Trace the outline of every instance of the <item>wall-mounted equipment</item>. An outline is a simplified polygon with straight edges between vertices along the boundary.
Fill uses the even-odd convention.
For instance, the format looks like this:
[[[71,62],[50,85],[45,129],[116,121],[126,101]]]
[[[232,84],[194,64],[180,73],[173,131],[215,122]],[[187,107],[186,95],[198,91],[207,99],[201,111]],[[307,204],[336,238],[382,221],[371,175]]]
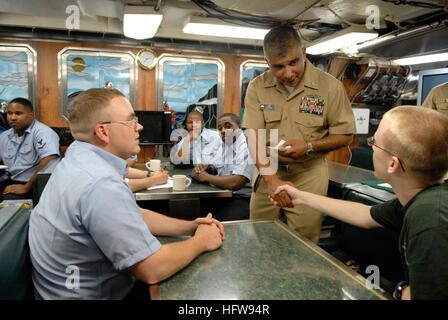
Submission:
[[[362,66],[361,71],[355,82],[348,92],[348,96],[351,102],[355,104],[375,105],[391,107],[397,102],[401,95],[408,76],[411,70],[409,67],[388,65],[370,64]]]

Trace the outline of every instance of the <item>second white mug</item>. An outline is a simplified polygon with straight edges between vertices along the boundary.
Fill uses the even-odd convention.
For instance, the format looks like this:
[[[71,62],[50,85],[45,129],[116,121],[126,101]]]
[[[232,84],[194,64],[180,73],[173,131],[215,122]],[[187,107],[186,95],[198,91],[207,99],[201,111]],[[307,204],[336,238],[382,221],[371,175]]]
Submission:
[[[189,187],[192,182],[192,180],[185,175],[174,175],[172,176],[173,186],[173,190],[176,191],[184,191]]]
[[[147,169],[152,171],[156,171],[156,170],[160,169],[161,165],[161,160],[157,159],[153,159],[149,161],[146,164]]]

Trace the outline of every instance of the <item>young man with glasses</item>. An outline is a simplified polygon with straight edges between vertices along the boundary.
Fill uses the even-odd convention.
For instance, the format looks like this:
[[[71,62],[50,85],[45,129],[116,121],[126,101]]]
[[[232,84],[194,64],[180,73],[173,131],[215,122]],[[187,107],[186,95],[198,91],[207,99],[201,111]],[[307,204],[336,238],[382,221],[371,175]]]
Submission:
[[[429,109],[412,106],[400,106],[392,109],[385,114],[374,137],[368,140],[373,149],[373,160],[376,177],[390,184],[397,195],[396,199],[371,207],[360,203],[333,199],[301,191],[287,185],[278,187],[276,193],[286,190],[295,205],[303,204],[322,211],[339,220],[367,229],[381,227],[389,228],[400,233],[399,242],[399,249],[402,260],[405,277],[397,286],[394,295],[397,299],[448,299],[448,183],[442,179],[448,170],[448,117]]]
[[[201,253],[219,248],[225,238],[222,224],[209,216],[191,221],[175,219],[138,207],[134,196],[124,179],[128,166],[125,160],[139,152],[139,132],[143,127],[137,123],[131,104],[117,89],[89,89],[80,94],[73,103],[69,118],[71,131],[75,140],[68,149],[65,156],[55,170],[30,218],[29,231],[29,242],[36,299],[122,299],[133,294],[137,278],[147,284],[153,284],[167,278],[186,266]],[[154,235],[188,235],[193,236],[183,241],[162,245]],[[144,292],[148,297],[148,287],[143,284]]]
[[[126,176],[126,180],[132,192],[134,192],[148,188],[157,185],[165,184],[168,180],[168,172],[162,169],[152,172],[148,175],[147,171],[136,169],[129,166],[128,168],[128,172]],[[138,116],[133,116],[135,117],[131,120],[112,122],[108,121],[99,123],[102,124],[122,124],[128,126],[136,132],[138,125]],[[131,159],[136,160],[136,155],[135,155],[125,160],[129,164]]]
[[[368,146],[372,147],[374,146],[378,148],[391,155],[391,156],[395,156],[399,162],[402,170],[405,172],[405,169],[400,159],[393,154],[392,152],[388,151],[381,147],[376,144],[375,138],[374,136],[367,138],[367,142]]]

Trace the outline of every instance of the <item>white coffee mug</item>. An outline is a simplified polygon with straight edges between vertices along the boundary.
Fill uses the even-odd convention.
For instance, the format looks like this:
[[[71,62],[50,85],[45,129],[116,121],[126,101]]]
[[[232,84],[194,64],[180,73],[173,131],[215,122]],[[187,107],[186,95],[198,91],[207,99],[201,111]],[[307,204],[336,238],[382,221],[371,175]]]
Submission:
[[[189,187],[192,182],[192,180],[185,175],[174,175],[172,176],[173,186],[173,190],[176,191],[184,191]]]
[[[147,169],[152,171],[156,171],[156,170],[160,169],[161,165],[161,160],[157,159],[153,159],[149,161],[146,164]]]

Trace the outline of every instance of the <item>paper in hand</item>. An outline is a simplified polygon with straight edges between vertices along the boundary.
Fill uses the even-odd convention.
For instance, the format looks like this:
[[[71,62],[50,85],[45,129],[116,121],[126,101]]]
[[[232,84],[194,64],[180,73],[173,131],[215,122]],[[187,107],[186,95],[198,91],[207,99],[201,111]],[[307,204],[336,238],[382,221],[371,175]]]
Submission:
[[[282,140],[274,147],[270,147],[268,148],[281,151],[285,151],[290,148],[291,148],[291,146],[287,146],[284,148],[279,147],[284,144],[287,141]]]

